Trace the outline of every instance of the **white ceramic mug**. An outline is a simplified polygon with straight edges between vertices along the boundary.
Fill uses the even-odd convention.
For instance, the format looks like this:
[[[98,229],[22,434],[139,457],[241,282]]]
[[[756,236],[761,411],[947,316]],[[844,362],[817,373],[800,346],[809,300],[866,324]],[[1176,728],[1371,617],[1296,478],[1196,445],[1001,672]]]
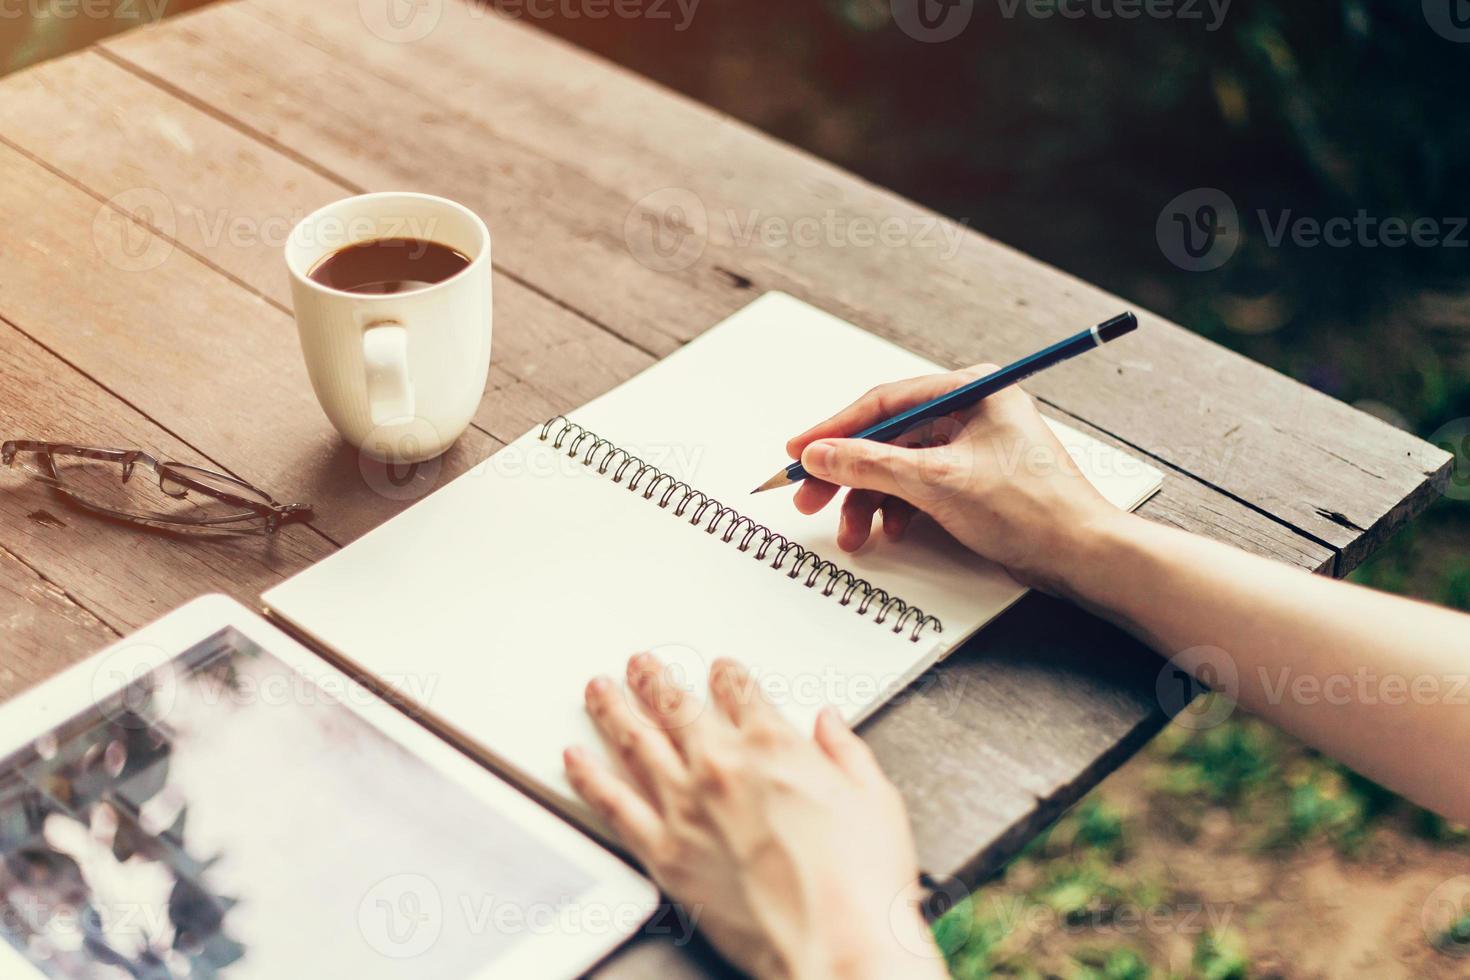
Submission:
[[[491,238],[483,221],[467,208],[446,199],[418,193],[388,192],[355,196],[325,206],[298,222],[285,247],[300,341],[314,391],[329,420],[349,443],[376,459],[393,463],[417,463],[442,454],[467,428],[481,400],[488,375],[492,331]],[[390,294],[363,294],[334,289],[312,280],[308,274],[323,259],[348,245],[388,238],[422,239],[448,246],[471,260],[468,266],[449,278],[417,290]]]

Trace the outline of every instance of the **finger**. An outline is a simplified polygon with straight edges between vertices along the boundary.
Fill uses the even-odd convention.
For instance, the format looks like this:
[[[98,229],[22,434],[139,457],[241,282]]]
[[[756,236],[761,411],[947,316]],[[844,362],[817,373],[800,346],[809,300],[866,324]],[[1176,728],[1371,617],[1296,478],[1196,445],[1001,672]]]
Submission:
[[[898,497],[887,496],[880,506],[884,536],[889,540],[896,541],[902,538],[916,512],[912,505]]]
[[[788,724],[767,698],[752,674],[740,664],[726,658],[720,658],[712,665],[710,677],[711,695],[718,707],[730,721],[738,727],[748,727],[758,724],[782,727]]]
[[[703,706],[699,700],[675,682],[664,666],[653,655],[642,653],[629,660],[627,677],[629,685],[634,691],[647,714],[666,732],[670,740],[686,760],[689,756],[690,744],[700,737],[707,722],[703,715]]]
[[[869,747],[843,721],[835,708],[827,706],[819,713],[814,732],[814,739],[827,756],[845,772],[854,778],[866,781],[883,775]]]
[[[671,792],[682,785],[685,769],[682,759],[663,729],[635,715],[613,683],[608,678],[597,678],[587,686],[585,694],[588,711],[599,732],[616,753],[631,776],[648,797],[662,810]]]
[[[569,782],[578,795],[614,832],[644,864],[663,832],[662,821],[648,802],[629,785],[593,759],[584,748],[568,748],[564,753],[564,763]]]
[[[892,446],[867,440],[829,439],[813,443],[803,453],[802,462],[809,472],[826,481],[858,489],[874,490],[881,494],[898,496],[919,506],[930,493],[938,491],[947,475],[950,457],[941,449],[917,449]]]
[[[849,492],[843,503],[837,536],[838,545],[843,551],[854,552],[866,543],[871,534],[874,515],[885,498],[885,494],[870,490],[855,489]]]
[[[985,375],[994,369],[989,365],[978,365],[972,368],[923,376],[877,386],[841,411],[790,440],[787,445],[788,454],[798,458],[809,444],[819,439],[844,437],[892,417]]]
[[[834,484],[814,478],[809,478],[801,483],[794,494],[794,503],[799,512],[810,515],[816,513],[826,506],[835,496],[840,488]]]

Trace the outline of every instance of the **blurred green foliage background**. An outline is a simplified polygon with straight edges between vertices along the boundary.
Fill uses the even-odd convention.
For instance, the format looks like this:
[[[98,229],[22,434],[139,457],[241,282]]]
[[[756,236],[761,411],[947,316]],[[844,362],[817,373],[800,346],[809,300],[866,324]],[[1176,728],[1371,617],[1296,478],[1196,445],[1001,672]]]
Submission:
[[[1470,491],[1470,392],[1470,229],[1438,247],[1272,243],[1265,228],[1288,218],[1430,218],[1447,235],[1470,214],[1470,44],[1449,40],[1430,25],[1424,4],[1399,0],[1234,1],[1214,31],[1205,19],[1038,18],[999,0],[978,0],[958,38],[921,44],[894,23],[900,0],[703,0],[686,31],[670,23],[556,19],[543,26],[1029,253],[1149,307],[1214,340],[1456,452],[1456,489]],[[1062,977],[1078,980],[1343,976],[1297,962],[1332,962],[1335,947],[1362,946],[1370,960],[1352,976],[1457,977],[1470,943],[1470,913],[1443,935],[1428,935],[1415,915],[1424,891],[1470,861],[1465,835],[1260,722],[1238,715],[1208,730],[1177,724],[1028,848],[1000,877],[938,922],[937,932],[957,977]],[[1367,584],[1470,610],[1470,502],[1446,498],[1354,574]],[[1243,238],[1231,261],[1213,272],[1183,272],[1162,253],[1154,226],[1173,198],[1201,186],[1226,191],[1240,214]],[[1219,902],[1235,913],[1229,928],[1119,935],[1119,911]],[[1363,916],[1356,925],[1332,925],[1350,915],[1330,906],[1336,896]],[[1399,894],[1373,876],[1381,873],[1411,889]]]
[[[1399,0],[1234,0],[1218,21],[1201,2],[1199,19],[1038,18],[1003,0],[974,0],[969,24],[951,41],[922,44],[895,24],[893,10],[916,0],[701,0],[684,31],[679,20],[555,18],[521,16],[1053,264],[1081,276],[1332,395],[1430,439],[1470,413],[1470,229],[1461,229],[1456,248],[1273,245],[1265,229],[1289,218],[1432,218],[1446,235],[1470,214],[1470,114],[1464,110],[1470,49],[1435,32],[1419,2]],[[1443,503],[1361,574],[1364,581],[1464,607],[1470,595],[1470,507]],[[1232,260],[1213,272],[1186,272],[1172,265],[1159,248],[1154,225],[1168,201],[1200,186],[1225,190],[1242,216],[1243,239]],[[1458,436],[1459,480],[1470,491],[1470,444]],[[1087,10],[1112,8],[1116,0],[1089,0]]]
[[[1284,217],[1433,219],[1446,234],[1470,213],[1470,45],[1449,39],[1430,25],[1433,0],[1237,0],[1199,17],[1102,18],[1116,0],[1089,0],[1081,18],[1037,17],[1025,2],[960,0],[971,19],[954,40],[923,44],[896,25],[893,12],[912,0],[690,0],[663,19],[580,16],[577,6],[500,2],[505,9],[1161,314],[1332,395],[1442,444],[1458,455],[1457,488],[1470,489],[1470,395],[1470,229],[1439,247],[1272,243],[1262,227]],[[1185,976],[1216,980],[1297,975],[1267,952],[1270,917],[1287,914],[1264,893],[1238,903],[1249,912],[1226,928],[1191,933],[1185,950],[1165,948],[1180,934],[1095,942],[1120,909],[1198,903],[1220,886],[1224,866],[1258,876],[1323,850],[1350,872],[1355,861],[1423,872],[1467,859],[1465,835],[1252,719],[1237,716],[1208,730],[1178,724],[1020,855],[999,879],[941,919],[936,929],[956,975],[1125,980]],[[1447,498],[1355,574],[1373,585],[1470,610],[1470,502]],[[1162,253],[1154,229],[1162,208],[1179,194],[1205,186],[1227,192],[1242,219],[1243,239],[1233,258],[1214,272],[1183,272]],[[186,10],[204,0],[137,0],[126,17],[30,16],[47,0],[29,0],[0,17],[1,73],[140,23],[139,13]],[[1412,936],[1410,975],[1458,976],[1443,949],[1470,950],[1470,910],[1442,936]],[[1044,910],[1048,927],[1029,931],[995,910]],[[1305,944],[1316,912],[1308,907],[1291,926]]]

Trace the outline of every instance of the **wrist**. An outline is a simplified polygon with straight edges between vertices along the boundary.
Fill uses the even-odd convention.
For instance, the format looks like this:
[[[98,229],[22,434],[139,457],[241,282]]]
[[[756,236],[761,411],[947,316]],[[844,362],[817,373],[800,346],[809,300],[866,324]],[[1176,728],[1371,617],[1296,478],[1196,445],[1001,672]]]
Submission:
[[[931,930],[921,917],[915,915],[912,922],[890,924],[894,930],[874,934],[866,941],[847,945],[825,957],[825,965],[812,976],[840,980],[887,980],[892,977],[927,978],[940,978],[949,976],[944,958],[933,939]]]
[[[1059,595],[1085,606],[1101,609],[1112,609],[1118,601],[1118,589],[1127,587],[1131,562],[1141,553],[1150,523],[1133,513],[1110,507],[1101,508],[1072,524],[1057,567],[1056,590]]]
[[[891,977],[940,978],[949,976],[945,961],[918,906],[920,891],[916,882],[911,891],[890,906],[888,916],[870,922],[871,916],[838,916],[833,919],[836,928],[826,934],[821,965],[815,976],[845,980],[886,980]]]

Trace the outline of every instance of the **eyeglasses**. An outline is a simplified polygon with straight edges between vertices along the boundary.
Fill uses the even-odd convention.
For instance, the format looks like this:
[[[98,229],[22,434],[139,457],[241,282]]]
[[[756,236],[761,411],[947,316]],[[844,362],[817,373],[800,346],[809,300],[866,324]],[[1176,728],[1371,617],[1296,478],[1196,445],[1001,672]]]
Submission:
[[[253,485],[225,474],[178,462],[161,462],[142,451],[82,447],[68,444],[15,440],[0,445],[0,463],[13,466],[19,454],[29,454],[23,463],[35,476],[89,511],[138,525],[228,533],[274,533],[280,526],[311,520],[312,510],[309,504],[281,504]],[[152,471],[156,480],[131,481],[135,467],[141,465]]]

